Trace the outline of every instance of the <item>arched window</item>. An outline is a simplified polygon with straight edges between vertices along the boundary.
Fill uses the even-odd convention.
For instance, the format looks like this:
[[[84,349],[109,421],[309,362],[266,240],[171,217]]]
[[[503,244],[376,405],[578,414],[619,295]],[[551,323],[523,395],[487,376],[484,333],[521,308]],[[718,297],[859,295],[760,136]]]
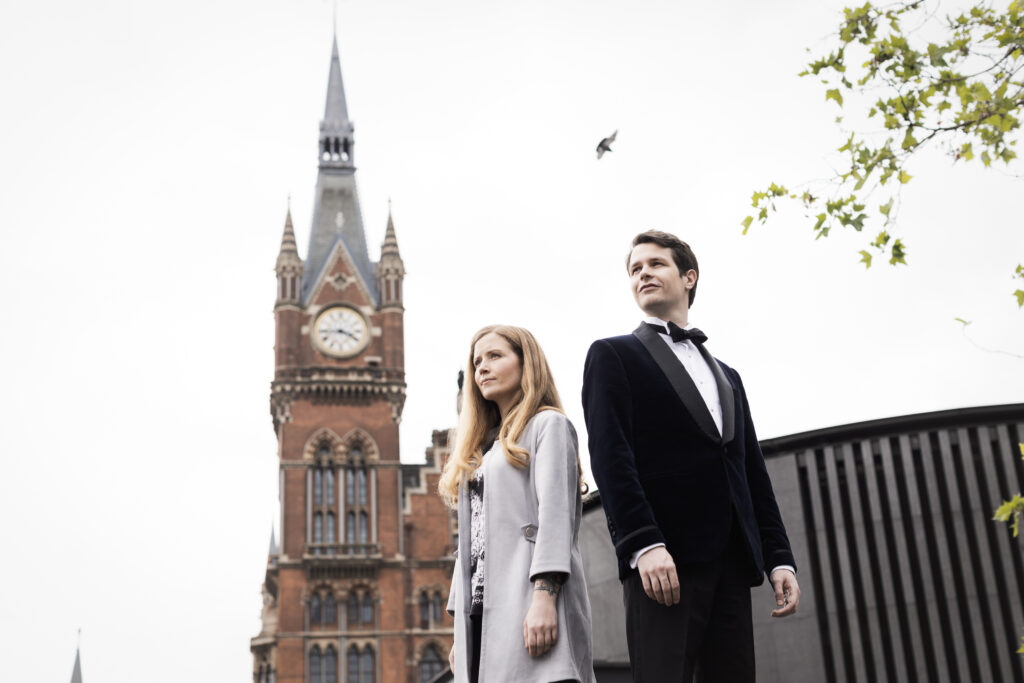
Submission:
[[[429,683],[445,668],[442,659],[435,646],[429,645],[424,651],[419,664],[420,679],[421,683]]]
[[[314,543],[322,543],[323,539],[323,517],[321,513],[317,513],[314,517]]]
[[[358,488],[358,501],[360,505],[367,505],[367,477],[365,468],[360,468],[357,470]]]
[[[359,623],[360,610],[359,607],[359,596],[353,591],[349,593],[347,601],[347,616],[348,626],[351,628]]]
[[[347,655],[347,667],[348,671],[346,679],[348,683],[360,683],[360,654],[357,646],[354,645],[349,648]]]
[[[310,600],[310,622],[313,624],[320,624],[322,619],[321,602],[318,595],[314,594]]]
[[[324,654],[323,661],[323,683],[336,683],[337,679],[337,657],[333,647],[328,646]]]
[[[351,511],[347,513],[346,532],[347,537],[346,542],[351,545],[356,542],[356,518],[355,513]]]
[[[373,650],[367,645],[360,658],[361,679],[358,679],[361,683],[375,683],[375,659]]]
[[[435,625],[439,625],[441,623],[443,608],[441,594],[435,590],[431,604],[431,617]]]
[[[321,469],[318,468],[314,470],[314,482],[313,486],[314,490],[314,504],[318,505],[322,504],[323,498],[323,474]]]
[[[335,502],[335,480],[333,468],[327,468],[325,474],[326,501],[328,505],[333,505]]]
[[[364,544],[368,543],[368,518],[366,512],[360,510],[359,517],[359,526],[358,541],[360,544]],[[361,552],[365,552],[364,548]]]
[[[420,621],[420,629],[429,629],[430,611],[429,599],[425,590],[420,593],[419,605]]]
[[[311,650],[309,656],[309,660],[310,680],[319,683],[321,678],[322,664],[319,647],[315,646]]]
[[[322,619],[321,623],[325,625],[331,625],[336,623],[337,615],[335,602],[333,596],[329,595],[324,600],[322,611]]]
[[[346,497],[347,505],[355,504],[356,500],[355,495],[355,474],[354,469],[350,467],[351,468],[346,469]]]
[[[335,516],[333,512],[329,512],[327,515],[326,538],[326,542],[333,545],[335,536]]]
[[[373,598],[369,593],[365,593],[362,600],[361,622],[365,625],[372,625],[374,620],[374,609]]]

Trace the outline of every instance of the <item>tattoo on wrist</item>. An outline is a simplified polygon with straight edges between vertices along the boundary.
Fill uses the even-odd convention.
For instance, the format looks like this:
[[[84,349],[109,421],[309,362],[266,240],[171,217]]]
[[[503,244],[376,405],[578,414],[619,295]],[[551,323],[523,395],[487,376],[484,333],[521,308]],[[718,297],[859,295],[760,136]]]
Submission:
[[[534,591],[546,591],[553,596],[557,597],[564,582],[564,575],[560,574],[551,573],[549,574],[543,574],[537,577],[534,582]]]

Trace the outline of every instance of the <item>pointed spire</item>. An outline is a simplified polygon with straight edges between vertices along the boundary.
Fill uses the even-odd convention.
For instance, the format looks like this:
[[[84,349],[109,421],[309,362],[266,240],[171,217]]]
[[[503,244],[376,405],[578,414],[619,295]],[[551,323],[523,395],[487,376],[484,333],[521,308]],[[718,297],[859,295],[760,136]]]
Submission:
[[[277,545],[274,528],[272,523],[271,533],[268,551],[268,556],[272,557],[278,555],[279,550]]]
[[[389,206],[388,221],[384,240],[382,246],[381,252],[383,261],[385,256],[399,254],[397,239],[391,209],[391,202],[389,198]]]
[[[333,39],[329,78],[323,123],[340,126],[349,122],[347,109],[347,105],[342,78],[337,37],[336,32]]]
[[[286,266],[290,266],[301,265],[301,260],[298,253],[296,240],[289,206],[287,213],[280,249],[276,265],[276,269],[279,273]]]
[[[83,683],[82,678],[80,659],[80,646],[76,648],[76,657],[70,683]]]

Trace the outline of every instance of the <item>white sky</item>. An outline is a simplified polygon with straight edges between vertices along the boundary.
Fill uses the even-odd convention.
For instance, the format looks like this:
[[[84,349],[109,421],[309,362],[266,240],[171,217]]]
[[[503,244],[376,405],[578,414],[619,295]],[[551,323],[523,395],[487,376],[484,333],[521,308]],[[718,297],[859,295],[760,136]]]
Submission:
[[[592,339],[630,331],[639,320],[621,263],[633,233],[653,227],[674,231],[692,243],[703,271],[692,320],[709,334],[712,351],[742,372],[761,437],[907,413],[1020,401],[1024,396],[1024,360],[978,350],[963,337],[954,317],[968,318],[977,343],[1024,355],[1024,317],[1012,299],[1011,271],[1024,256],[1020,181],[934,156],[917,162],[900,219],[911,267],[858,266],[859,236],[838,234],[818,243],[796,210],[739,235],[751,192],[770,181],[795,182],[827,173],[827,151],[841,143],[820,85],[795,75],[834,23],[842,2],[714,3],[522,0],[518,2],[350,1],[339,6],[339,41],[349,110],[356,124],[358,179],[372,259],[378,256],[390,198],[406,268],[408,402],[402,427],[403,461],[420,461],[433,429],[454,425],[454,382],[475,328],[498,321],[530,327],[548,353],[569,413],[583,436],[579,394],[584,353]],[[273,339],[274,266],[289,192],[302,255],[307,245],[331,39],[331,5],[325,1],[0,2],[0,206],[4,212],[0,272],[6,324],[0,343],[3,431],[0,523],[0,625],[5,681],[67,681],[80,626],[85,682],[252,681],[248,640],[259,631],[259,590],[276,501],[276,445],[268,409]],[[613,153],[597,163],[593,146],[614,129],[621,131]]]

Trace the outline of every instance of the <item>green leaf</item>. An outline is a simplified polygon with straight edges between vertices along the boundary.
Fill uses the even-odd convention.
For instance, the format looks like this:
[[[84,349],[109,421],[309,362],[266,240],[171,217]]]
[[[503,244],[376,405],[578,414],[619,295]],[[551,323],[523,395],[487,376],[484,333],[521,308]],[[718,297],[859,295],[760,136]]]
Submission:
[[[746,234],[750,227],[753,220],[753,216],[747,216],[742,220],[743,229],[742,234]]]
[[[1016,297],[1019,308],[1024,307],[1024,290],[1016,290],[1013,295]]]
[[[898,178],[901,184],[905,184],[909,182],[913,177],[905,171],[901,169],[899,173]]]
[[[902,150],[908,150],[916,146],[918,142],[914,136],[911,128],[908,128],[905,135],[902,145]]]
[[[1018,493],[1013,496],[1009,501],[1005,501],[996,509],[993,520],[1001,522],[1010,522],[1013,536],[1017,537],[1019,530],[1019,524],[1021,515],[1024,510],[1024,498]]]
[[[873,256],[867,251],[862,250],[858,253],[862,256],[860,262],[864,263],[866,268],[870,268]]]
[[[891,214],[890,213],[894,200],[891,196],[888,202],[879,206],[879,211],[887,217]]]
[[[1017,445],[1019,445],[1020,453],[1021,451],[1022,460],[1024,460],[1024,442],[1021,442]]]
[[[827,102],[830,99],[835,100],[841,108],[843,104],[843,99],[839,89],[835,88],[827,89],[825,98]]]
[[[971,321],[969,321],[959,318],[955,318],[955,322],[956,321],[960,323],[965,327],[971,324]]]

